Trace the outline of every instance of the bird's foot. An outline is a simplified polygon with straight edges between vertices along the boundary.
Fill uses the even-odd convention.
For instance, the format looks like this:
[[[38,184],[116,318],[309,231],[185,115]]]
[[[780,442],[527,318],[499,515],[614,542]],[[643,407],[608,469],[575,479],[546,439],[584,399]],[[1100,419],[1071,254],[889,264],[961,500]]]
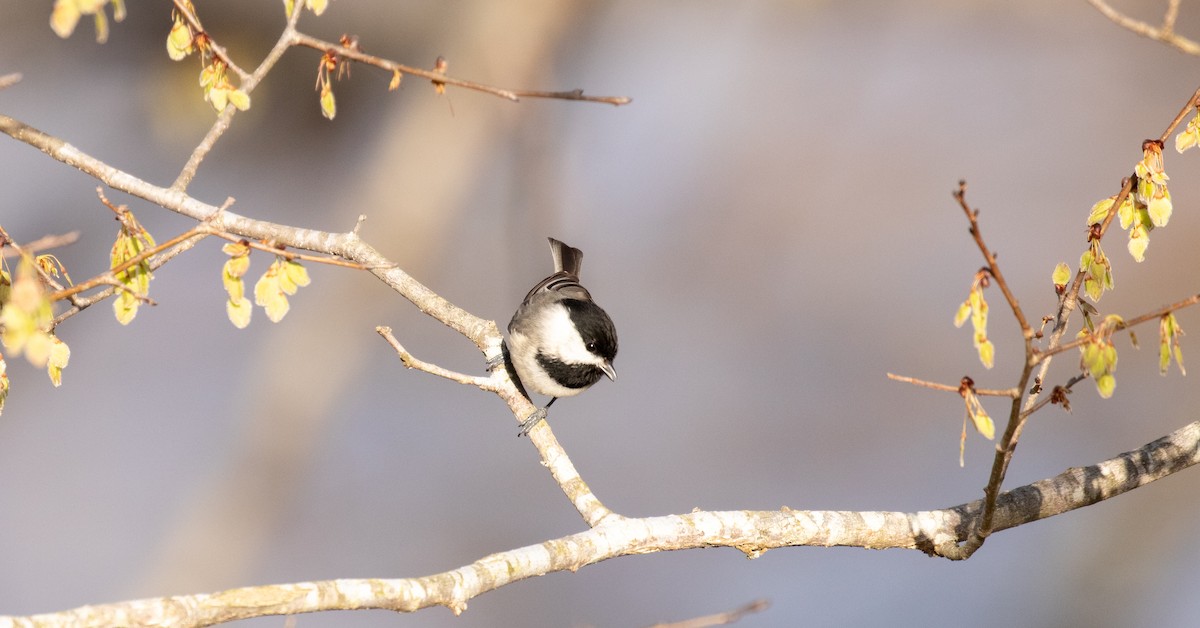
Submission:
[[[486,367],[488,371],[492,371],[505,365],[505,357],[503,352],[486,361]]]
[[[519,437],[527,435],[538,423],[546,418],[547,414],[546,408],[540,408],[533,413],[522,422],[518,436]]]

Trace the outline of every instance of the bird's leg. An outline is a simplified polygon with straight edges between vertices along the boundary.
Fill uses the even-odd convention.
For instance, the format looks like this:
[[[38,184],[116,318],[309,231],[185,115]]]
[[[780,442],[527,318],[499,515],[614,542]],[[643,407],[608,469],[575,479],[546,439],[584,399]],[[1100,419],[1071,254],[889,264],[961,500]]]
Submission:
[[[546,418],[548,409],[554,402],[558,398],[552,398],[545,406],[537,410],[528,417],[522,422],[518,437],[527,435],[529,431],[533,429],[538,423]]]

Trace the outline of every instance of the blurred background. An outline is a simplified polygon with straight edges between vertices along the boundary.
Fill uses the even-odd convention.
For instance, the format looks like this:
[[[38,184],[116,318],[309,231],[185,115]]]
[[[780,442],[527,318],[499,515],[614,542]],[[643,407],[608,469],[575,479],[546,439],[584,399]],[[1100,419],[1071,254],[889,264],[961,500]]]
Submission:
[[[1013,386],[1021,358],[1019,334],[997,289],[988,290],[998,364],[987,372],[952,317],[982,261],[950,192],[965,178],[988,240],[1031,320],[1053,312],[1052,267],[1078,263],[1091,204],[1111,194],[1197,86],[1199,60],[1119,29],[1082,1],[615,2],[339,1],[300,29],[331,41],[353,32],[367,52],[426,68],[444,54],[453,76],[506,87],[632,96],[629,107],[528,99],[518,104],[453,88],[443,97],[415,77],[388,93],[389,75],[361,66],[336,86],[337,120],[322,119],[314,89],[319,53],[290,50],[205,162],[189,193],[253,217],[322,230],[347,231],[365,213],[362,236],[431,288],[470,311],[506,324],[521,297],[550,270],[547,235],[584,250],[583,280],[620,328],[619,380],[554,405],[551,423],[578,468],[604,503],[628,517],[736,509],[925,510],[980,498],[993,445],[972,432],[959,469],[960,397],[887,381],[887,371],[952,383],[969,373],[982,388]],[[156,272],[150,307],[122,328],[105,302],[59,328],[73,355],[60,390],[22,359],[8,360],[12,388],[0,429],[0,614],[30,614],[105,602],[313,579],[424,576],[585,528],[495,397],[404,368],[373,328],[388,324],[417,356],[463,372],[484,373],[480,353],[367,274],[318,265],[279,325],[256,311],[249,329],[236,330],[224,316],[220,242],[210,240]],[[637,626],[729,610],[763,597],[772,605],[742,625],[1192,626],[1199,612],[1200,550],[1195,499],[1200,473],[1188,471],[1106,503],[995,535],[972,560],[958,564],[909,551],[804,548],[773,550],[753,562],[731,548],[630,557],[515,584],[473,599],[461,618],[437,607],[404,617],[381,611],[299,616],[296,626]],[[215,117],[197,85],[199,62],[167,59],[170,3],[128,2],[129,15],[100,46],[87,19],[64,41],[47,26],[52,3],[0,0],[0,73],[23,72],[23,82],[0,93],[0,110],[146,180],[168,186]],[[1157,329],[1142,328],[1140,352],[1122,338],[1116,397],[1102,402],[1088,381],[1072,394],[1073,414],[1051,407],[1027,427],[1006,486],[1017,486],[1138,447],[1194,419],[1200,396],[1192,379],[1157,375]],[[18,240],[81,229],[80,242],[55,252],[78,282],[104,269],[117,226],[93,192],[98,182],[9,138],[0,138],[0,223]],[[1134,265],[1118,232],[1106,241],[1118,288],[1100,303],[1103,313],[1138,314],[1197,292],[1197,154],[1177,155],[1169,144],[1166,159],[1176,210],[1168,228],[1153,232],[1146,262]],[[243,67],[254,68],[284,27],[279,1],[197,1],[203,24]],[[187,229],[190,221],[112,190],[161,242]],[[1185,3],[1178,31],[1200,36],[1200,5]],[[1166,2],[1122,2],[1136,16],[1156,22]],[[1064,382],[1078,367],[1072,354],[1057,360],[1049,384]],[[1196,312],[1179,315],[1184,330],[1200,329]],[[254,253],[250,282],[270,261]],[[281,617],[239,624],[279,627]]]

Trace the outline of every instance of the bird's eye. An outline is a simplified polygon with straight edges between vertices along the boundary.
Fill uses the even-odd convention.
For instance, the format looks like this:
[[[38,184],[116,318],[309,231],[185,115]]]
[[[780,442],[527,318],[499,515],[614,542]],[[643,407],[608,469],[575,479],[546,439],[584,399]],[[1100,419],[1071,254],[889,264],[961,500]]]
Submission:
[[[595,351],[597,347],[597,343],[595,342],[588,342],[586,345],[587,350],[590,352],[595,352]]]

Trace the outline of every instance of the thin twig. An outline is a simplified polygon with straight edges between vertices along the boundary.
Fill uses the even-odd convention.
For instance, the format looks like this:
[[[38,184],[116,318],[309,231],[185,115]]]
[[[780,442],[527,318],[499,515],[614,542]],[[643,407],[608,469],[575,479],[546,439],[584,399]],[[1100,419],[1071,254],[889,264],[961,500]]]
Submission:
[[[0,243],[7,247],[11,248],[16,256],[27,258],[33,261],[33,251],[27,249],[24,245],[20,245],[15,242],[4,228],[0,225]],[[62,289],[62,285],[57,282],[55,278],[48,269],[41,264],[34,263],[33,268],[43,283],[55,290]]]
[[[1055,401],[1054,396],[1041,398],[1037,403],[1023,411],[1023,414],[1030,415],[1036,412]],[[1066,383],[1061,386],[1065,391],[1070,392],[1074,385],[1089,378],[1088,374],[1077,374],[1068,379]]]
[[[121,292],[126,293],[140,302],[153,306],[157,306],[157,302],[144,293],[140,293],[136,291],[131,287],[122,282],[113,278],[103,277],[101,283],[105,284],[117,292]]]
[[[513,101],[517,101],[522,97],[560,99],[602,103],[617,106],[628,104],[633,100],[627,97],[585,95],[582,90],[576,90],[555,92],[505,89],[451,77],[439,72],[415,67],[367,54],[359,50],[316,38],[303,33],[296,32],[292,39],[292,43],[325,52],[332,51],[342,58],[349,59],[370,65],[391,72],[399,72],[428,79],[436,84],[452,85],[493,95]]]
[[[412,355],[394,336],[390,327],[384,326],[377,326],[376,331],[391,345],[407,368],[415,369],[462,384],[477,387],[488,392],[496,392],[501,389],[496,379],[492,377],[471,376],[456,372],[421,360]]]
[[[936,390],[956,393],[960,392],[961,384],[957,384],[952,386],[911,377],[894,374],[890,372],[886,374],[888,378],[894,381],[911,384]],[[1020,396],[1020,390],[1016,388],[1008,389],[973,389],[977,395],[988,396],[997,396],[1015,398]]]
[[[518,91],[502,89],[454,78],[435,71],[421,69],[366,54],[359,50],[319,39],[296,31],[296,25],[302,11],[296,9],[272,49],[251,75],[238,74],[243,78],[238,88],[249,95],[288,48],[297,45],[313,48],[323,52],[332,51],[344,58],[351,59],[390,71],[396,71],[426,78],[441,84],[452,85],[491,94],[515,101],[522,96],[534,98],[551,98],[622,105],[632,101],[626,97],[588,96],[581,90],[560,92]],[[183,192],[195,176],[200,164],[221,136],[229,127],[238,110],[231,102],[220,114],[204,138],[197,146],[170,189]],[[178,8],[182,0],[174,0]],[[197,19],[193,26],[199,27]],[[184,10],[184,16],[191,15]]]
[[[33,241],[22,244],[20,248],[26,252],[32,254],[40,251],[67,246],[76,242],[80,236],[80,231],[73,231],[62,234],[48,235]],[[13,249],[5,248],[0,251],[0,256],[7,258],[10,257],[15,257],[20,255],[14,247]]]
[[[1186,103],[1182,106],[1180,110],[1158,139],[1159,143],[1165,145],[1173,132],[1182,122],[1184,118],[1193,113],[1200,104],[1200,88],[1197,88],[1192,94]]]
[[[960,205],[970,223],[970,232],[987,263],[988,271],[1002,292],[1010,307],[1021,329],[1023,335],[1030,338],[1032,333],[1024,314],[1001,271],[995,255],[985,243],[979,228],[978,219],[978,210],[972,209],[965,200],[966,182],[960,180],[958,189],[954,193],[954,197]]]
[[[248,240],[238,235],[224,232],[217,232],[210,234],[235,243],[244,243],[250,248],[277,255],[289,260],[295,259],[305,261],[359,270],[370,270],[366,266],[355,262],[331,257],[306,254],[291,250],[285,250],[269,244]]]
[[[118,292],[117,287],[111,287],[87,296],[74,295],[69,297],[72,303],[72,307],[64,311],[55,317],[53,326],[57,326],[66,320],[78,314],[89,307],[112,296]],[[149,260],[148,264],[151,271],[155,271],[179,254],[191,249],[191,248],[209,233],[200,233],[178,243],[172,248]]]
[[[1162,30],[1167,33],[1173,33],[1175,24],[1177,20],[1180,3],[1180,0],[1168,0],[1168,6],[1163,19]]]
[[[202,237],[210,234],[206,225],[198,225],[185,232],[142,252],[119,265],[97,276],[66,289],[60,290],[50,295],[50,301],[57,301],[101,285],[125,285],[116,279],[117,275],[139,264],[153,256],[186,240],[198,236]]]
[[[1119,26],[1142,36],[1165,43],[1185,53],[1193,55],[1200,55],[1200,44],[1190,39],[1179,35],[1174,32],[1174,26],[1178,12],[1179,0],[1169,0],[1167,10],[1161,27],[1155,27],[1145,22],[1130,17],[1116,10],[1104,0],[1086,0],[1096,9],[1107,18]]]
[[[1008,468],[1025,425],[1034,408],[1040,408],[1046,404],[1039,402],[1040,390],[1032,390],[1024,400],[1023,406],[1020,398],[1015,399],[1004,434],[998,446],[988,484],[985,488],[984,508],[978,521],[980,525],[962,545],[948,544],[939,548],[939,553],[949,558],[958,559],[968,558],[980,547],[991,532],[996,501]],[[1040,352],[1035,351],[1032,342],[1032,330],[1028,327],[1018,309],[1014,307],[1014,314],[1021,325],[1026,347],[1026,358],[1017,388],[1025,391],[1035,366],[1038,371],[1034,381],[1044,381],[1054,354],[1058,353],[1070,314],[1076,307],[1086,270],[1081,268],[1076,274],[1070,287],[1063,291],[1054,320],[1055,324],[1048,338],[1046,348]],[[1117,208],[1132,191],[1132,177],[1122,179],[1122,187],[1094,238],[1102,238],[1117,212]],[[956,196],[972,224],[971,232],[989,264],[990,270],[994,261],[983,244],[976,223],[977,213],[967,206],[962,195],[964,189],[960,183],[960,189]],[[1199,87],[1164,131],[1159,141],[1163,143],[1200,101]],[[996,277],[1010,304],[1015,306],[1016,301],[1007,290],[1007,284]]]
[[[766,610],[770,604],[766,599],[758,599],[734,610],[692,618],[676,622],[668,622],[655,624],[649,628],[706,628],[710,626],[725,625],[735,623],[741,620],[744,616]]]
[[[1146,313],[1127,319],[1119,326],[1118,330],[1130,328],[1152,320],[1157,320],[1170,313],[1200,303],[1200,292],[1180,301]],[[1089,339],[1084,338],[1061,344],[1053,349],[1048,349],[1039,353],[1036,359],[1040,361],[1062,352],[1077,348],[1088,343]]]
[[[21,73],[9,73],[11,74],[0,75],[0,91],[14,85],[21,81],[23,77]]]
[[[982,512],[966,541],[960,545],[955,541],[940,544],[937,550],[940,555],[957,560],[969,558],[983,543],[993,530],[997,501],[1026,419],[1021,410],[1021,391],[1026,390],[1033,368],[1033,331],[999,268],[995,255],[985,243],[978,224],[978,210],[971,208],[965,198],[966,182],[961,180],[954,196],[963,210],[970,224],[970,232],[987,264],[987,270],[1001,290],[1020,327],[1024,345],[1025,358],[1016,389],[1019,393],[1013,397],[1006,428],[997,446],[987,485],[985,486]]]
[[[606,522],[624,519],[604,505],[595,495],[579,473],[545,421],[529,433],[530,440],[535,444],[542,459],[542,463],[589,526],[594,528]],[[406,367],[413,368],[463,384],[472,385],[497,394],[506,402],[516,418],[528,417],[535,409],[530,401],[508,380],[507,371],[502,368],[495,368],[491,377],[472,377],[421,361],[410,354],[393,336],[389,327],[381,326],[375,329],[396,351]]]
[[[231,103],[226,106],[200,143],[195,148],[171,187],[175,191],[182,192],[186,190],[191,181],[195,176],[200,164],[231,124],[233,117],[239,110]],[[287,23],[283,32],[267,55],[251,75],[242,76],[238,88],[249,95],[290,46],[290,41],[295,31],[295,26],[302,11],[297,7]]]
[[[207,38],[209,47],[211,48],[215,56],[219,58],[224,64],[235,72],[242,81],[246,80],[250,75],[237,65],[227,53],[223,47],[217,44],[215,40],[209,35],[200,22],[199,17],[189,10],[182,0],[173,0],[175,7],[178,12],[197,34],[202,34]]]

